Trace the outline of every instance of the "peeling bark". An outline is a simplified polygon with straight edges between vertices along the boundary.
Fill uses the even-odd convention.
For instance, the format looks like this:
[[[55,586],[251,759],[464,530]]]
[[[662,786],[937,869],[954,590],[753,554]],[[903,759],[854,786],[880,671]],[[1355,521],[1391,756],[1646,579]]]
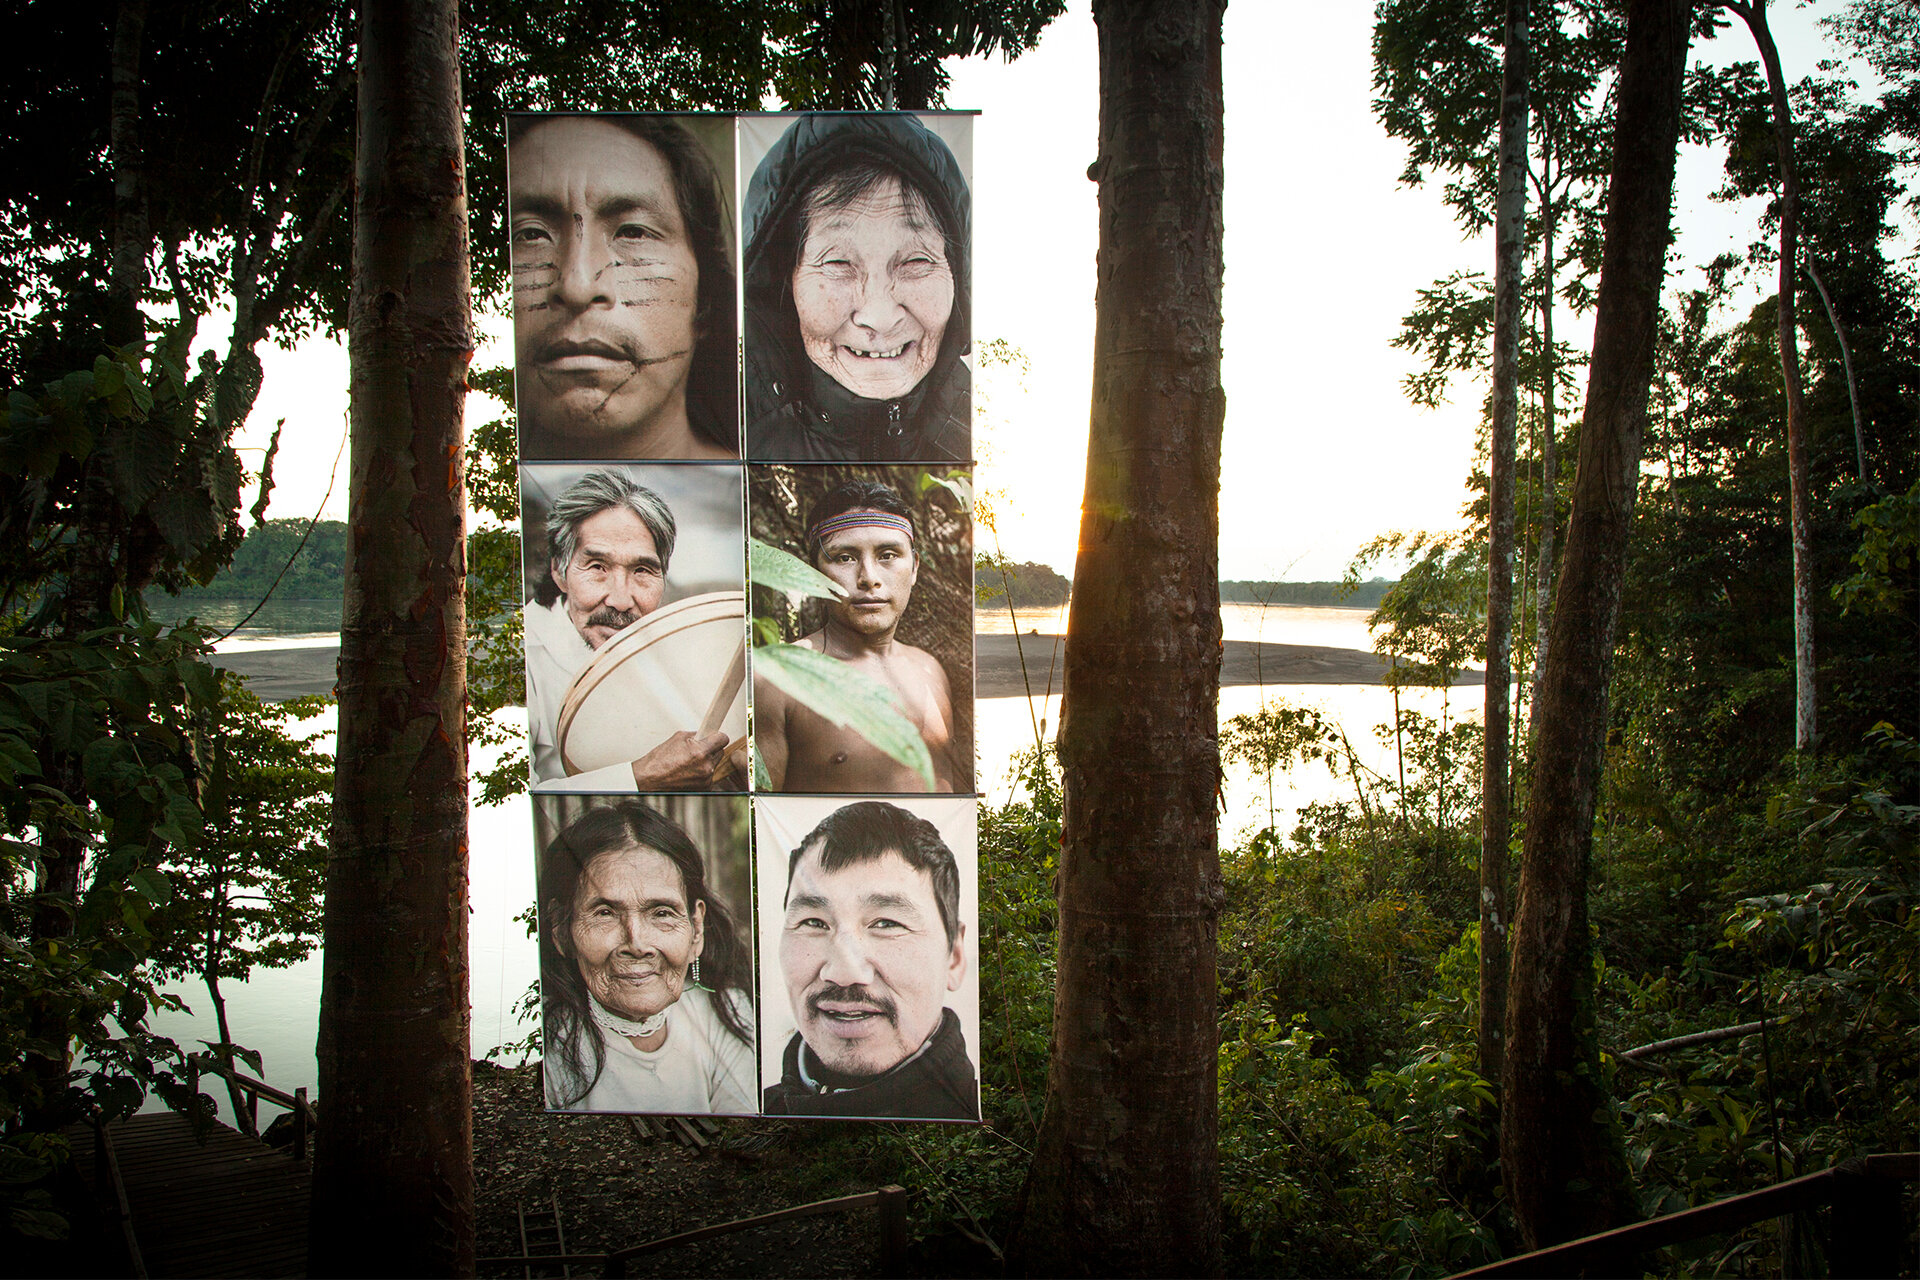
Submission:
[[[1691,10],[1690,0],[1631,0],[1620,84],[1593,352],[1568,528],[1551,626],[1549,653],[1535,705],[1536,757],[1525,827],[1518,906],[1514,920],[1502,1092],[1501,1155],[1506,1190],[1530,1250],[1606,1229],[1632,1213],[1625,1162],[1599,1071],[1587,891],[1594,811],[1604,758],[1607,696],[1654,361],[1660,291],[1670,234],[1671,199]]]
[[[471,1275],[474,1255],[467,964],[463,408],[472,339],[455,0],[385,0],[362,8],[350,345],[352,389],[352,481],[339,688],[340,709],[333,838],[328,867],[319,1059],[320,1107],[311,1210],[310,1265],[313,1275]]]
[[[1100,186],[1100,244],[1090,449],[1067,652],[1060,753],[1065,778],[1058,978],[1046,1113],[1013,1247],[1014,1264],[1034,1274],[1207,1274],[1219,1271],[1221,1214],[1216,1143],[1217,1051],[1215,936],[1222,901],[1213,804],[1218,781],[1217,692],[1221,637],[1217,574],[1219,460],[1225,396],[1220,383],[1223,147],[1220,2],[1110,0],[1094,7],[1101,38],[1100,154],[1088,173]]]

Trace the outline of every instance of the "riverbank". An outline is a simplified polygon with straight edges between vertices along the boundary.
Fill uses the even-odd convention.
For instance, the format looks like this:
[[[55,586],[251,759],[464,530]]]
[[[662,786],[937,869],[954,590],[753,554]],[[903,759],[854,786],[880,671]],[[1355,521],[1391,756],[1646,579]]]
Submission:
[[[1293,684],[1378,685],[1389,667],[1378,655],[1366,650],[1228,639],[1224,646],[1221,687]],[[1058,692],[1063,678],[1064,636],[1032,632],[1023,635],[981,634],[975,637],[976,668],[975,697],[986,699]],[[340,648],[329,645],[298,648],[260,648],[215,655],[215,664],[246,677],[254,693],[265,701],[281,701],[305,695],[332,693]],[[1481,671],[1468,670],[1454,681],[1456,688],[1483,684]]]

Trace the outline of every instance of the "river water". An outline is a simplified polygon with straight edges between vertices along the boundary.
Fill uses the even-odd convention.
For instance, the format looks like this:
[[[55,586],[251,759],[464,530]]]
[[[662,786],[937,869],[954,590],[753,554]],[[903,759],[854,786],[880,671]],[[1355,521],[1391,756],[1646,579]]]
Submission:
[[[537,950],[524,925],[513,920],[535,897],[529,805],[522,795],[496,807],[474,805],[470,818],[470,947],[473,1056],[526,1034],[513,1009],[537,975]],[[1061,657],[1050,637],[1065,632],[1065,610],[1022,610],[1013,616],[983,607],[975,624],[980,633],[1031,636],[1023,654],[1035,697],[981,699],[976,705],[977,785],[986,804],[1003,804],[1013,792],[1010,763],[1016,753],[1057,732]],[[318,1090],[314,1045],[320,989],[318,954],[284,970],[259,970],[249,982],[222,984],[235,1040],[262,1053],[264,1078],[281,1088]],[[1220,697],[1221,720],[1255,711],[1267,700],[1314,707],[1345,728],[1362,763],[1386,773],[1392,766],[1391,748],[1372,729],[1392,722],[1392,692],[1378,685],[1272,684],[1225,688]],[[1307,606],[1225,605],[1222,614],[1227,639],[1358,649],[1370,648],[1366,610]],[[223,650],[337,644],[322,610],[256,622],[218,646]],[[1269,823],[1267,787],[1243,768],[1230,768],[1223,788],[1222,845]],[[1352,784],[1315,763],[1275,780],[1273,823],[1288,831],[1300,805],[1341,795]],[[217,1038],[207,994],[196,982],[174,988],[191,1010],[156,1014],[155,1029],[184,1045]],[[1449,715],[1479,717],[1479,689],[1451,690]],[[1403,704],[1437,715],[1442,695],[1433,690],[1403,693]],[[331,750],[332,708],[305,726],[328,733],[320,747]],[[493,765],[501,748],[475,752],[474,771]]]

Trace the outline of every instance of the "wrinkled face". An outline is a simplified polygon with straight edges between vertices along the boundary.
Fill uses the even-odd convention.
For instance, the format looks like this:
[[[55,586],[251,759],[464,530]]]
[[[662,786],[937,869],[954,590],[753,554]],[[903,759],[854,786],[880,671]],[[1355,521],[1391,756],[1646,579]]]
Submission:
[[[965,977],[964,936],[947,941],[930,877],[893,851],[828,873],[820,867],[818,845],[804,853],[790,880],[780,946],[780,960],[796,1024],[805,1042],[829,1070],[860,1077],[887,1071],[919,1049],[940,1024],[947,992],[958,989]]]
[[[579,523],[574,555],[565,567],[550,566],[550,575],[563,594],[570,619],[590,647],[596,649],[615,634],[659,606],[664,592],[664,571],[653,536],[639,516],[626,506],[605,509]]]
[[[804,242],[792,283],[802,343],[810,360],[850,392],[876,400],[906,395],[924,378],[935,362],[953,308],[955,284],[940,230],[924,201],[890,178],[842,208],[811,208]]]
[[[600,1006],[621,1017],[636,1021],[654,1015],[680,999],[689,965],[700,956],[703,947],[704,903],[697,902],[689,909],[680,871],[670,859],[655,850],[635,845],[597,855],[587,866],[576,887],[571,924],[557,930],[556,943],[562,953],[574,961],[590,995]]]
[[[696,339],[698,268],[668,163],[656,148],[608,121],[564,118],[532,127],[513,144],[510,155],[512,261],[518,407],[528,426],[579,444],[588,456],[620,456],[621,440],[686,429],[685,389]]]
[[[875,525],[844,529],[822,540],[815,566],[845,590],[846,596],[828,603],[829,614],[836,623],[863,636],[883,635],[896,628],[909,602],[917,577],[918,564],[909,535],[890,527]]]

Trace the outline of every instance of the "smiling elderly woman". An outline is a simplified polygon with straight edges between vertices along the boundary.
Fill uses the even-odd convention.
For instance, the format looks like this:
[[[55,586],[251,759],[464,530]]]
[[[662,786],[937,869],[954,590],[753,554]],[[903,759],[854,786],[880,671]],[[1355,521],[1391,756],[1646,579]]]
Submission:
[[[745,269],[748,456],[761,461],[869,460],[947,462],[970,460],[970,374],[962,358],[969,346],[969,193],[953,152],[914,116],[904,114],[810,115],[797,120],[768,151],[750,181],[743,221],[749,240]]]
[[[540,864],[541,966],[545,1032],[544,1080],[549,1108],[566,1111],[751,1114],[756,1112],[749,955],[727,911],[707,887],[701,853],[677,825],[641,803],[627,803],[591,811],[569,825],[550,843]]]

